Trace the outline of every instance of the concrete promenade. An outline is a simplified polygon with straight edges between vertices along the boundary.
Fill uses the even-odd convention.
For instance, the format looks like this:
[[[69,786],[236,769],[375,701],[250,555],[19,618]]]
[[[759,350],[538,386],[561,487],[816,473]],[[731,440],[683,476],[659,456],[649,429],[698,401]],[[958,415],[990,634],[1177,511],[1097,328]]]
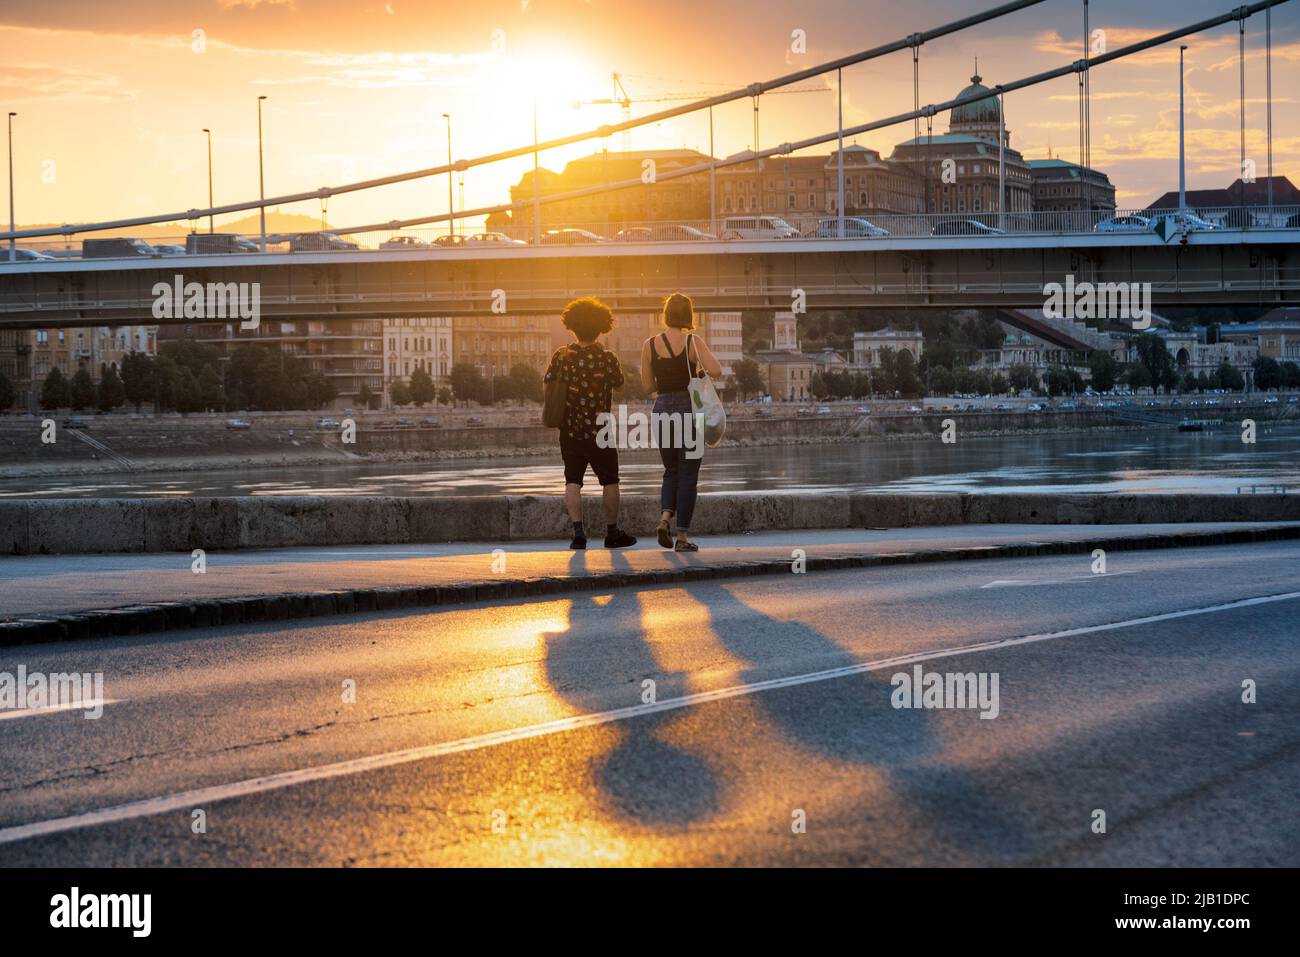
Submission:
[[[1079,575],[1089,575],[1094,548],[1109,552],[1257,543],[1300,538],[1300,523],[1181,523],[1076,526],[1033,524],[935,526],[904,529],[826,529],[701,537],[702,551],[686,556],[663,550],[647,539],[631,550],[570,552],[557,542],[313,547],[207,553],[203,573],[196,573],[190,554],[158,554],[0,557],[0,646],[420,608],[488,603],[577,592],[760,576],[788,577],[799,573],[977,560],[1078,555]]]

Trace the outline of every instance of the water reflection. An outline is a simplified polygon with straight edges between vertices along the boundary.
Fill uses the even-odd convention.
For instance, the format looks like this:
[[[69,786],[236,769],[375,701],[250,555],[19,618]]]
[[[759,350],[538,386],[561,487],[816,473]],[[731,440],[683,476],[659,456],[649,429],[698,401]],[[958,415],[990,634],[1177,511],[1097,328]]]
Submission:
[[[706,455],[701,481],[704,491],[853,491],[920,492],[1030,489],[1048,492],[1233,492],[1241,486],[1282,484],[1300,487],[1300,427],[1288,426],[1262,429],[1255,446],[1243,445],[1235,429],[1190,434],[1167,431],[961,438],[949,446],[935,440],[721,449]],[[562,480],[558,455],[413,464],[374,463],[244,470],[0,479],[0,497],[157,497],[239,495],[388,495],[555,494]],[[620,467],[624,492],[655,493],[662,475],[656,452],[625,453]]]

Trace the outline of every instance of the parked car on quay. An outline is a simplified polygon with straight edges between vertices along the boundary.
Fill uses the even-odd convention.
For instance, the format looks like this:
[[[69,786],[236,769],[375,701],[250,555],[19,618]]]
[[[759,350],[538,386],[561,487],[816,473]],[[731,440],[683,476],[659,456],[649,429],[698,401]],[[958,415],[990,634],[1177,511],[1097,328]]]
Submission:
[[[338,420],[331,418],[321,418],[316,421],[315,427],[319,429],[327,429],[340,427],[340,423]]]
[[[225,420],[224,425],[225,429],[230,430],[247,430],[252,428],[251,422],[238,418],[234,418]]]

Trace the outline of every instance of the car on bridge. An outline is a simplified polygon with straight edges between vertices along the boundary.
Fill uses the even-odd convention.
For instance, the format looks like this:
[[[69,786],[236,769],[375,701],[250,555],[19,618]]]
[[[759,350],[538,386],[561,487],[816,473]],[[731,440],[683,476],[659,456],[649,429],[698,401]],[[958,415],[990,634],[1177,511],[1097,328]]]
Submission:
[[[53,256],[39,251],[23,248],[14,248],[14,262],[48,262],[57,261]],[[0,263],[9,261],[9,250],[5,248],[0,248]]]
[[[1114,216],[1100,222],[1093,228],[1096,233],[1139,233],[1152,232],[1153,224],[1150,218],[1135,214]]]
[[[384,250],[404,250],[408,251],[428,248],[430,244],[421,238],[415,236],[404,235],[391,237],[380,244],[379,249]]]
[[[185,251],[188,255],[217,254],[255,253],[259,251],[259,245],[252,240],[234,233],[196,233],[189,234],[186,238]]]
[[[650,240],[658,242],[705,241],[716,241],[717,237],[694,227],[682,224],[666,224],[651,228]]]
[[[155,244],[154,249],[160,255],[166,257],[181,256],[186,255],[186,248],[176,244]]]
[[[360,248],[357,243],[342,238],[332,233],[326,232],[279,235],[275,237],[274,242],[288,242],[291,252],[332,251],[355,251]],[[273,241],[268,236],[268,242]]]
[[[464,245],[501,246],[527,246],[526,241],[514,239],[504,233],[498,232],[484,232],[471,235],[465,239]]]
[[[618,242],[647,242],[651,240],[654,231],[649,227],[629,227],[620,230],[614,235],[613,239]]]
[[[888,231],[860,217],[846,217],[844,221],[844,238],[871,238],[886,237],[890,235]],[[820,219],[811,229],[803,235],[807,238],[840,238],[839,225],[839,219],[832,217]]]
[[[725,240],[757,240],[795,238],[799,236],[798,230],[779,216],[738,216],[725,218],[722,225],[721,238]]]
[[[144,240],[137,237],[114,237],[110,238],[85,239],[82,243],[82,258],[119,258],[152,257],[157,255],[154,247]]]
[[[1162,223],[1168,222],[1171,231],[1185,232],[1218,230],[1224,228],[1191,212],[1171,212],[1155,216],[1151,221],[1151,228],[1156,231],[1160,231]]]
[[[985,224],[973,219],[960,219],[943,221],[935,224],[930,232],[934,236],[976,236],[1005,235],[1005,231]]]
[[[606,238],[588,230],[577,228],[547,230],[541,237],[541,245],[576,245],[605,243],[609,241]]]

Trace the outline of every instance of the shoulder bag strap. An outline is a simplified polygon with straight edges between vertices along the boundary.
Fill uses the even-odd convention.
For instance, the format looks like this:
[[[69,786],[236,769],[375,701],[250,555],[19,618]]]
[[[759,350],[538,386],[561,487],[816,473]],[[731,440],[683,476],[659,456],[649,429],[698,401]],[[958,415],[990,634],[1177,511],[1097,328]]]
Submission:
[[[696,348],[696,361],[694,367],[692,367],[689,355],[691,346],[695,340],[695,336],[689,333],[684,351],[687,357],[687,364],[688,376],[693,378],[702,377],[707,377],[699,362],[698,353],[698,345]],[[699,376],[693,375],[697,370],[700,374]]]

